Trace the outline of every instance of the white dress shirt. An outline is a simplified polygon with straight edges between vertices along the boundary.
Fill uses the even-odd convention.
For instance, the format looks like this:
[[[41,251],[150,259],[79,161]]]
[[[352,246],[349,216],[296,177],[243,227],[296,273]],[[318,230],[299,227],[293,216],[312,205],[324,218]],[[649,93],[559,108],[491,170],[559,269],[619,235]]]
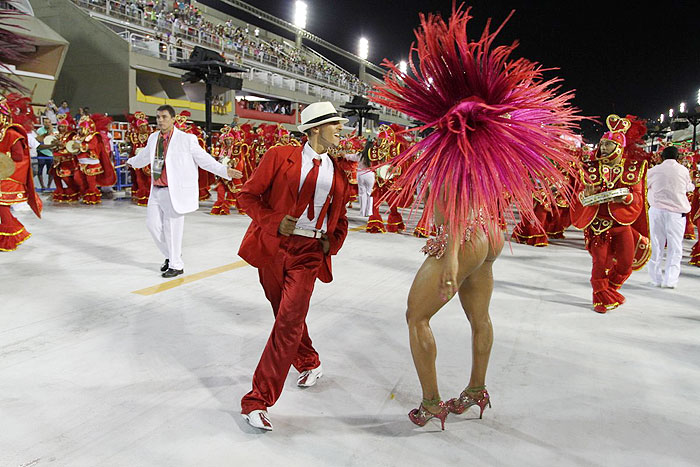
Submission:
[[[690,203],[685,193],[694,191],[694,185],[690,177],[689,170],[675,160],[671,159],[667,159],[660,164],[655,166],[648,170],[647,177],[648,203],[652,207],[676,213],[688,213],[691,208]]]
[[[299,190],[300,191],[307,177],[313,166],[313,159],[321,159],[314,197],[314,219],[309,220],[307,214],[308,206],[300,216],[296,223],[296,227],[305,230],[316,230],[316,225],[318,218],[332,187],[334,172],[334,168],[331,160],[327,153],[317,154],[310,146],[307,141],[302,150],[302,163]],[[328,214],[327,212],[320,231],[326,232],[327,226]]]

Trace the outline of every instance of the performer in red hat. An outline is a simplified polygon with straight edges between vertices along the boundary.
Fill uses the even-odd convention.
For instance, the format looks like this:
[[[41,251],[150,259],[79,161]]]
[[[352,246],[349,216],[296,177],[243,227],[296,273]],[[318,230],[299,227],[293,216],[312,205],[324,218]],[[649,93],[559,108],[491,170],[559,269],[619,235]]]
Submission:
[[[221,163],[225,166],[235,169],[242,173],[244,172],[244,163],[249,151],[249,147],[245,142],[243,133],[236,127],[225,126],[220,130],[219,143],[216,149],[214,156]],[[228,180],[218,177],[218,182],[216,188],[217,196],[217,200],[212,207],[210,214],[215,215],[228,215],[232,206],[237,207],[236,197],[241,187],[244,183],[244,179],[234,179]],[[245,213],[239,209],[240,215]]]
[[[206,144],[204,132],[201,127],[188,120],[191,116],[191,112],[187,110],[181,110],[175,117],[174,127],[184,132],[195,136],[200,147],[206,151]],[[216,181],[216,176],[212,173],[199,167],[198,170],[199,201],[205,201],[211,197],[210,188]]]
[[[544,247],[549,244],[547,232],[544,230],[548,219],[552,214],[552,205],[547,195],[550,190],[545,190],[540,188],[535,190],[532,195],[534,208],[535,218],[531,220],[523,219],[516,225],[512,233],[511,238],[518,243],[539,247]]]
[[[54,202],[75,202],[79,200],[82,180],[80,174],[78,161],[75,154],[69,150],[74,148],[67,144],[76,137],[75,126],[75,122],[70,113],[57,114],[57,143],[53,150],[53,165],[50,172],[54,178],[56,188],[52,196]]]
[[[15,251],[17,247],[31,236],[22,223],[12,215],[10,206],[27,201],[37,217],[41,218],[42,202],[35,190],[27,137],[27,131],[32,129],[35,118],[30,105],[30,99],[13,93],[6,96],[0,95],[0,251]]]
[[[368,220],[366,231],[370,233],[399,233],[405,230],[405,224],[402,216],[398,209],[410,205],[413,198],[412,193],[403,192],[400,188],[394,185],[394,180],[410,165],[410,161],[406,161],[400,166],[392,165],[385,165],[409,148],[408,141],[396,133],[402,129],[399,125],[381,125],[378,130],[377,138],[369,151],[369,158],[375,168],[376,179],[372,196],[372,213]],[[385,225],[379,210],[382,201],[388,201],[390,211]]]
[[[467,36],[466,27],[471,17],[462,7],[454,9],[448,25],[439,15],[421,15],[421,27],[416,32],[417,65],[411,56],[411,74],[402,72],[396,65],[385,60],[388,70],[383,85],[372,96],[372,100],[427,124],[412,130],[434,130],[428,136],[392,161],[391,166],[410,165],[393,184],[411,194],[418,189],[417,201],[425,199],[425,208],[434,219],[440,233],[435,239],[429,239],[425,249],[429,256],[416,275],[409,293],[407,317],[411,350],[423,393],[422,405],[410,412],[409,419],[421,427],[432,418],[439,418],[443,425],[449,411],[458,414],[475,405],[482,410],[491,402],[484,384],[493,336],[488,310],[493,284],[492,266],[503,245],[502,225],[514,206],[524,218],[534,219],[532,192],[536,190],[535,180],[564,181],[556,166],[569,167],[572,157],[560,135],[570,135],[578,118],[570,104],[572,93],[555,94],[557,80],[543,82],[540,66],[525,59],[509,57],[515,46],[493,46],[496,33],[485,30],[479,41]],[[472,368],[467,387],[459,396],[444,403],[439,395],[435,365],[436,347],[429,323],[431,318],[456,292],[459,296],[472,329]]]
[[[280,397],[289,370],[292,365],[300,372],[297,384],[302,387],[313,386],[322,375],[321,362],[309,336],[305,320],[316,279],[331,282],[331,256],[339,252],[347,233],[346,205],[348,200],[348,183],[344,173],[328,155],[329,148],[339,144],[342,124],[348,120],[340,116],[329,101],[309,104],[302,112],[299,130],[307,134],[308,142],[303,146],[278,146],[268,150],[238,196],[238,203],[253,220],[240,245],[239,255],[258,270],[261,284],[276,316],[274,325],[253,377],[252,390],[241,399],[242,414],[251,426],[270,431],[272,427],[267,411]]]
[[[94,114],[82,116],[78,123],[78,133],[72,141],[80,148],[76,155],[79,165],[81,174],[82,202],[86,204],[100,204],[102,196],[98,186],[113,186],[116,182],[116,173],[108,146],[107,131],[113,119],[101,114]]]
[[[645,180],[647,161],[644,157],[635,157],[635,152],[642,151],[635,146],[646,132],[646,126],[634,117],[621,118],[613,113],[606,120],[609,131],[604,134],[592,159],[585,163],[580,175],[578,195],[571,204],[571,219],[574,226],[584,230],[586,246],[592,258],[591,284],[593,288],[593,309],[599,313],[605,313],[623,304],[626,298],[618,291],[632,272],[644,266],[650,257]],[[596,198],[583,199],[597,194]]]
[[[148,119],[144,112],[137,112],[127,117],[130,126],[125,139],[131,146],[130,157],[134,157],[138,151],[145,147],[151,132]],[[150,194],[151,180],[150,164],[144,167],[136,169],[129,167],[132,172],[132,201],[141,206],[147,206]]]

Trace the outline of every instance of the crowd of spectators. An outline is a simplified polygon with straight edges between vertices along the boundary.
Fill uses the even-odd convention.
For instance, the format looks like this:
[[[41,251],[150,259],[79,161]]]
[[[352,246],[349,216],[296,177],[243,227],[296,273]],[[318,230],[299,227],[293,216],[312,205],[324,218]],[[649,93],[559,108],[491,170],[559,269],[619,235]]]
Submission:
[[[284,115],[289,115],[293,112],[291,110],[292,106],[291,103],[283,101],[250,101],[244,98],[239,103],[246,109],[279,114]]]
[[[156,39],[161,42],[161,49],[172,46],[174,58],[183,58],[182,39],[213,46],[233,56],[239,64],[244,56],[279,68],[365,94],[371,88],[354,75],[336,66],[325,60],[307,55],[293,45],[276,39],[264,40],[259,36],[260,29],[236,26],[231,19],[224,23],[215,24],[205,19],[201,11],[188,1],[140,0],[110,0],[110,10],[124,15],[138,18],[150,23],[158,32]],[[104,5],[107,0],[82,0],[97,5]]]

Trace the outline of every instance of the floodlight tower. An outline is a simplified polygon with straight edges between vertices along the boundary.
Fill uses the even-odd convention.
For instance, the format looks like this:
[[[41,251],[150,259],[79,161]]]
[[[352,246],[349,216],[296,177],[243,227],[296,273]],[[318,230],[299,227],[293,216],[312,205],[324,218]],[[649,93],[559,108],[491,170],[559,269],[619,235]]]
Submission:
[[[297,49],[300,49],[302,45],[302,31],[306,28],[307,14],[307,5],[305,2],[297,0],[295,3],[294,26],[298,28],[295,39],[295,44]]]
[[[359,76],[360,80],[365,81],[365,62],[368,58],[369,52],[369,43],[367,39],[363,37],[359,38],[358,51],[358,55],[361,60],[360,65],[359,72]]]

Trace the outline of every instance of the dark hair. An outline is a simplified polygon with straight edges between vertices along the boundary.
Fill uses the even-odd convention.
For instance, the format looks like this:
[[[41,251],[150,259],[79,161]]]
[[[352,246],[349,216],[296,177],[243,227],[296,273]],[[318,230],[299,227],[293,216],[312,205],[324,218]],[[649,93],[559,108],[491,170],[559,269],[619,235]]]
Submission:
[[[366,167],[370,167],[371,166],[371,162],[369,158],[369,151],[371,148],[373,144],[373,140],[370,138],[368,138],[364,148],[363,149],[361,154],[360,159],[362,162]]]
[[[677,147],[673,146],[669,146],[669,147],[664,148],[662,152],[662,159],[665,160],[671,159],[676,160],[678,159],[678,151]]]
[[[167,104],[166,104],[159,106],[157,109],[157,111],[167,111],[170,115],[171,117],[175,117],[176,113],[173,107]]]

